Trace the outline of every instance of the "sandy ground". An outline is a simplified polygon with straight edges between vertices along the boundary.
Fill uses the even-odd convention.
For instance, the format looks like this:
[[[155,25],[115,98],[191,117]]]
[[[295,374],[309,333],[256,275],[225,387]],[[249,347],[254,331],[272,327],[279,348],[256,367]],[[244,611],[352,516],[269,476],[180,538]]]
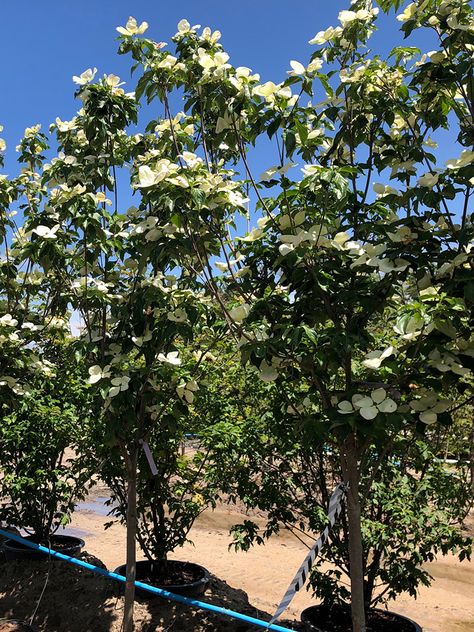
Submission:
[[[172,558],[192,561],[204,565],[214,576],[210,591],[206,595],[205,600],[241,609],[255,616],[258,611],[268,620],[308,550],[288,532],[269,540],[265,546],[255,547],[247,553],[229,551],[229,527],[243,518],[226,506],[203,513],[190,534],[195,546],[187,544],[173,554]],[[421,587],[417,600],[403,596],[390,605],[390,609],[416,620],[423,628],[424,632],[474,632],[474,562],[459,563],[454,557],[448,556],[428,565],[429,571],[435,580],[430,588]],[[72,525],[65,532],[85,538],[87,552],[101,560],[111,570],[125,561],[125,529],[117,524],[104,532],[107,509],[103,504],[105,491],[95,487],[94,494],[74,513]],[[194,613],[192,619],[178,607],[165,607],[161,602],[151,607],[141,604],[137,606],[139,630],[179,632],[183,630],[224,630],[241,632],[252,629],[210,617],[203,620],[201,613]],[[85,618],[77,629],[72,621],[56,621],[49,615],[54,597],[52,590],[48,592],[39,608],[36,623],[41,632],[118,631],[122,600],[117,598],[115,588],[105,587],[101,583],[97,591],[108,590],[107,599],[101,605],[101,617],[94,623]],[[2,586],[12,581],[17,569],[10,566],[9,573],[0,564],[0,616],[31,616],[32,604],[18,606],[18,594],[9,599],[7,592],[21,591],[18,585],[2,591]],[[301,610],[312,603],[310,592],[298,593],[284,617],[285,623],[296,629]],[[85,602],[97,611],[96,595],[89,595]],[[37,591],[44,581],[44,567],[39,572]],[[82,592],[79,600],[84,607],[84,588],[78,586],[76,592]],[[65,589],[61,577],[57,577],[58,591]],[[474,518],[468,528],[474,531]],[[41,616],[42,609],[48,612],[48,616]]]

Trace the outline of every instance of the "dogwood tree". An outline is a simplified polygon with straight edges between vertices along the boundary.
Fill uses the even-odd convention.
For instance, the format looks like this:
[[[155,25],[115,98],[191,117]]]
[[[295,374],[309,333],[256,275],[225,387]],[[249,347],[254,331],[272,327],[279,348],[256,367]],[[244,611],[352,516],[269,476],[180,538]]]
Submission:
[[[42,194],[37,169],[43,159],[43,153],[47,146],[47,138],[40,133],[39,127],[26,128],[24,137],[16,149],[22,166],[20,175],[16,179],[0,174],[0,342],[2,346],[0,365],[0,400],[3,413],[8,414],[31,393],[31,382],[37,377],[54,375],[54,364],[44,357],[44,349],[50,337],[62,336],[68,328],[67,322],[56,316],[55,305],[58,297],[54,276],[50,274],[47,265],[42,268],[36,264],[36,252],[43,230],[52,235],[57,228],[52,231],[43,226],[29,227],[20,225],[22,213],[34,214],[41,203]],[[6,143],[0,138],[0,167],[3,167],[3,153],[6,149]]]
[[[22,208],[24,221],[16,243],[18,263],[26,269],[25,284],[37,282],[36,274],[41,274],[42,290],[49,299],[44,309],[79,330],[76,342],[78,360],[88,368],[88,381],[95,394],[92,407],[100,426],[100,439],[94,449],[99,460],[122,459],[127,491],[127,579],[125,597],[124,630],[132,630],[137,529],[137,469],[149,468],[142,448],[157,425],[167,430],[161,435],[173,437],[175,421],[185,414],[199,388],[198,369],[207,349],[189,349],[184,363],[179,348],[193,339],[196,328],[206,326],[210,301],[196,282],[194,270],[199,260],[175,210],[174,190],[182,185],[178,167],[171,160],[158,158],[166,153],[166,147],[156,132],[154,123],[144,134],[130,134],[126,129],[137,120],[137,104],[134,94],[125,92],[118,76],[108,74],[96,80],[97,69],[89,69],[73,78],[82,107],[71,121],[56,119],[50,130],[56,137],[57,155],[47,163],[40,152],[47,139],[38,127],[28,130],[20,147],[29,146],[32,159],[22,178],[31,202]],[[0,326],[14,328],[18,322],[7,313]],[[146,25],[136,26],[132,19],[127,26],[128,31],[142,32]],[[155,192],[158,182],[163,193],[168,186],[168,194],[158,200]],[[153,172],[146,164],[154,158],[158,159]],[[192,139],[193,129],[191,124],[184,133]],[[133,194],[137,200],[136,206],[129,206]]]
[[[384,59],[369,48],[369,39],[376,29],[378,9],[368,0],[357,0],[338,15],[338,24],[319,31],[310,42],[314,50],[308,62],[292,60],[285,80],[264,82],[249,67],[233,67],[219,42],[221,33],[180,21],[171,53],[163,43],[140,37],[133,17],[121,31],[120,53],[129,52],[142,71],[136,96],[163,103],[163,116],[147,128],[156,132],[155,150],[138,156],[138,185],[155,208],[176,210],[176,222],[194,253],[193,266],[239,338],[242,359],[253,366],[263,381],[293,380],[295,397],[280,412],[294,419],[294,431],[311,426],[316,443],[326,441],[338,449],[342,478],[350,484],[347,500],[353,631],[365,630],[358,468],[370,445],[377,444],[383,457],[383,446],[409,423],[422,432],[428,424],[449,423],[452,406],[448,394],[454,387],[470,401],[469,387],[474,349],[472,334],[473,278],[473,226],[469,203],[474,178],[472,61],[473,19],[471,6],[463,0],[430,0],[412,3],[396,16],[406,37],[420,28],[431,31],[434,50],[425,52],[402,41]],[[261,177],[252,173],[252,148],[270,138],[274,142],[275,157]],[[440,130],[459,148],[447,162],[436,145]],[[244,235],[238,216],[247,214],[247,202],[251,204],[250,220],[257,225]],[[174,93],[184,96],[183,112],[173,112]],[[223,283],[236,302],[229,307],[224,298]],[[379,2],[384,11],[401,2]]]
[[[27,129],[18,149],[25,167],[17,179],[0,179],[2,252],[2,339],[6,351],[0,387],[8,394],[24,394],[27,371],[45,366],[38,356],[40,328],[61,326],[80,315],[83,325],[77,354],[89,367],[89,383],[97,390],[96,409],[104,423],[104,449],[120,450],[128,477],[128,563],[124,630],[131,631],[135,550],[136,471],[150,428],[184,413],[198,385],[195,374],[205,350],[184,365],[178,349],[206,319],[211,299],[238,338],[241,355],[265,382],[293,382],[293,393],[280,412],[294,423],[294,433],[310,426],[315,444],[330,443],[339,455],[341,475],[350,485],[347,501],[354,632],[364,631],[363,569],[360,532],[359,467],[370,446],[382,448],[409,423],[421,432],[428,424],[449,423],[454,407],[448,395],[455,389],[469,402],[472,379],[473,229],[469,203],[474,177],[472,59],[472,9],[463,0],[434,0],[412,3],[397,16],[406,37],[421,27],[431,31],[435,49],[426,53],[413,46],[398,45],[386,59],[367,48],[379,11],[367,0],[358,0],[339,14],[338,25],[319,31],[309,43],[315,48],[308,62],[292,60],[283,82],[263,81],[247,67],[233,67],[219,42],[221,33],[180,21],[171,54],[165,44],[144,37],[148,25],[131,18],[120,31],[120,53],[130,52],[142,72],[135,94],[125,92],[115,74],[96,79],[96,68],[74,77],[82,107],[72,121],[55,120],[58,156],[45,164],[47,139],[38,126]],[[137,100],[161,101],[163,112],[134,135],[127,128],[137,122]],[[276,156],[259,177],[251,169],[253,146],[267,144],[271,138]],[[435,143],[441,129],[458,145],[457,155],[444,163]],[[10,211],[17,206],[25,220],[18,231]],[[138,201],[131,208],[121,181]],[[257,225],[245,233],[243,217]],[[384,11],[401,2],[379,2]],[[130,179],[121,176],[125,165],[130,169]],[[174,107],[183,94],[183,108]]]

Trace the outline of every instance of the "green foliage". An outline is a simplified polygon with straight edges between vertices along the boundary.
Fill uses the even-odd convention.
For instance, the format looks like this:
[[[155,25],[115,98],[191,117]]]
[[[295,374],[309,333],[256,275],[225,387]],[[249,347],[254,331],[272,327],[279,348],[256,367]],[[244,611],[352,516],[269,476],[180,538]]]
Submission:
[[[466,467],[450,469],[441,461],[437,461],[430,445],[437,445],[432,436],[428,442],[409,434],[397,440],[396,444],[382,452],[373,445],[367,452],[361,472],[362,506],[362,532],[364,556],[364,591],[367,608],[394,599],[404,591],[416,597],[419,585],[430,585],[431,579],[426,563],[432,561],[439,555],[456,554],[460,560],[469,559],[472,551],[472,540],[462,534],[461,524],[473,504]],[[249,433],[247,442],[243,441],[235,448],[223,479],[227,481],[227,491],[230,497],[243,499],[249,509],[267,512],[266,526],[259,526],[250,518],[232,527],[233,547],[247,551],[252,544],[263,544],[268,537],[284,528],[288,529],[297,537],[310,544],[309,537],[322,531],[326,525],[326,510],[331,489],[340,478],[339,466],[332,451],[324,448],[313,450],[290,443],[284,430],[271,420],[272,438],[268,437],[264,423]],[[349,573],[348,524],[343,513],[331,532],[329,542],[323,549],[313,568],[310,583],[315,595],[329,604],[347,602],[350,596],[346,586]]]
[[[84,498],[91,474],[86,460],[75,452],[82,441],[87,412],[87,398],[81,377],[76,367],[71,364],[69,349],[51,343],[47,354],[50,358],[55,357],[60,367],[56,373],[36,378],[27,397],[22,398],[15,410],[4,416],[0,428],[0,442],[2,446],[0,461],[2,476],[0,480],[0,519],[8,525],[26,529],[42,541],[47,541],[48,536],[67,524],[78,500]]]
[[[433,0],[411,3],[396,17],[401,26],[400,42],[385,60],[369,49],[369,38],[376,29],[378,11],[369,0],[358,0],[338,16],[340,25],[318,32],[309,43],[317,47],[306,65],[295,60],[282,83],[265,82],[248,68],[234,68],[219,41],[221,33],[180,21],[170,54],[163,43],[142,37],[149,25],[130,18],[120,32],[119,53],[131,55],[138,76],[136,96],[125,92],[114,74],[95,81],[95,69],[74,78],[83,105],[74,119],[54,123],[58,153],[49,165],[43,161],[48,140],[38,126],[28,129],[20,144],[21,176],[0,181],[0,232],[6,256],[0,267],[0,334],[5,345],[0,383],[3,410],[10,412],[16,392],[25,393],[42,349],[40,331],[50,329],[49,320],[69,320],[71,307],[85,323],[75,344],[76,356],[89,371],[95,459],[111,456],[105,469],[123,518],[125,481],[133,481],[138,468],[140,529],[137,534],[145,550],[161,557],[182,541],[201,507],[213,502],[219,462],[236,474],[219,480],[221,490],[271,512],[265,536],[278,530],[280,523],[319,530],[330,487],[342,475],[351,482],[347,518],[354,521],[349,532],[343,516],[333,561],[347,571],[347,535],[352,540],[351,569],[357,568],[358,507],[365,502],[366,606],[371,600],[373,578],[388,582],[388,597],[427,581],[418,563],[431,557],[437,538],[441,552],[464,543],[432,511],[434,499],[452,498],[457,483],[420,466],[415,448],[409,445],[410,464],[399,473],[387,457],[404,461],[399,447],[408,437],[429,434],[434,426],[448,427],[459,407],[472,400],[474,222],[469,206],[474,178],[472,48],[473,9],[463,0]],[[226,363],[232,384],[210,368],[208,383],[199,384],[203,353],[230,333],[239,341],[235,346],[253,376],[244,376],[233,362]],[[176,451],[184,433],[196,427],[212,452],[183,460]],[[401,41],[420,27],[435,31],[441,49],[424,54]],[[259,178],[251,172],[253,147],[270,141],[275,147],[274,163]],[[131,135],[129,127],[137,122],[138,101],[162,105],[162,116],[140,125],[141,133]],[[458,155],[442,165],[434,136],[446,129],[459,146]],[[126,169],[137,207],[122,209],[117,182]],[[153,445],[161,476],[151,480],[142,455],[142,441]],[[327,576],[318,593],[346,598],[337,574]],[[405,518],[399,501],[412,493],[423,499],[423,525],[413,505]],[[237,534],[242,548],[259,536],[249,522]],[[16,230],[8,212],[17,205],[24,215],[23,230]],[[239,236],[240,214],[258,225]],[[171,112],[175,96],[184,97],[184,112]],[[382,517],[371,516],[369,489]],[[402,6],[394,0],[380,3],[384,11]],[[195,480],[203,485],[202,501],[196,502]],[[380,558],[370,576],[370,551]],[[382,527],[393,518],[395,539]],[[362,618],[361,590],[355,606]],[[303,162],[302,175],[294,170],[295,162]],[[241,399],[232,390],[244,386]],[[359,482],[367,491],[357,495]]]

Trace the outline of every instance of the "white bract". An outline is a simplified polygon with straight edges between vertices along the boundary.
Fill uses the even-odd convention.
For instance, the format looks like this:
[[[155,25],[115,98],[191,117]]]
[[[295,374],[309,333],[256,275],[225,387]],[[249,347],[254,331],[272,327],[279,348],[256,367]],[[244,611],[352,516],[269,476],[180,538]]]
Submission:
[[[77,128],[77,126],[76,119],[74,118],[70,121],[62,121],[58,116],[55,120],[55,123],[57,127],[60,132],[65,132],[70,131]]]
[[[108,393],[108,397],[112,398],[121,392],[127,390],[130,382],[130,377],[125,376],[118,377],[112,378],[111,382],[112,386]]]
[[[167,313],[167,319],[173,322],[182,323],[188,322],[188,317],[186,312],[184,309],[178,308],[177,310],[171,311]]]
[[[274,361],[277,359],[272,359],[271,365],[265,360],[262,361],[259,368],[259,378],[263,381],[268,383],[273,381],[277,379],[278,375],[277,367],[280,363],[278,360]]]
[[[414,412],[418,412],[420,421],[428,425],[433,424],[437,422],[437,415],[446,412],[450,407],[452,403],[448,400],[443,400],[439,398],[437,394],[433,392],[429,392],[429,393],[420,398],[410,402],[410,407]]]
[[[239,323],[243,322],[248,316],[250,312],[250,304],[244,303],[228,311],[228,315],[234,322]]]
[[[111,374],[110,375],[110,371],[111,365],[106,365],[103,369],[99,365],[95,365],[90,367],[88,371],[89,373],[89,377],[88,381],[90,384],[94,384],[98,382],[102,379],[109,378]]]
[[[54,240],[58,238],[56,234],[61,225],[57,224],[51,228],[43,225],[39,225],[31,231],[36,234],[40,237],[47,240]]]
[[[168,364],[175,366],[177,366],[181,365],[181,360],[179,357],[179,352],[177,351],[171,351],[173,352],[168,352],[166,355],[162,353],[158,354],[157,359],[158,361],[163,363]]]
[[[445,163],[447,168],[451,170],[456,170],[466,166],[474,162],[474,151],[468,150],[463,150],[458,158],[454,158],[449,160]]]
[[[378,14],[379,10],[378,7],[374,9],[361,9],[357,11],[345,10],[341,11],[338,16],[339,21],[341,22],[342,28],[344,28],[356,20],[365,21],[369,21]]]
[[[188,382],[182,382],[177,386],[176,391],[179,397],[184,400],[188,403],[193,403],[195,397],[195,393],[199,390],[199,386],[195,380],[192,380]]]
[[[18,324],[18,320],[14,318],[13,318],[11,314],[8,313],[6,314],[0,318],[0,326],[16,327]]]
[[[396,20],[403,22],[407,21],[415,17],[417,10],[417,8],[416,3],[412,2],[414,3],[409,4],[402,13],[396,16]]]
[[[367,353],[362,363],[366,367],[372,369],[378,369],[381,365],[384,359],[390,356],[394,353],[394,346],[390,346],[383,350],[378,350]]]
[[[306,69],[304,65],[297,61],[291,59],[290,64],[292,70],[287,72],[290,76],[296,76],[305,74]]]
[[[442,373],[451,372],[461,376],[469,374],[470,370],[460,364],[459,359],[455,355],[448,353],[443,353],[436,349],[430,353],[428,363],[429,365],[434,367]]]
[[[331,26],[324,31],[319,31],[309,42],[309,44],[323,44],[329,41],[342,34],[342,27],[337,27],[335,28]]]
[[[73,76],[73,81],[77,84],[82,86],[87,84],[91,82],[94,78],[97,72],[97,68],[93,69],[89,68],[86,70],[78,76]]]
[[[160,159],[156,164],[153,170],[147,165],[143,165],[139,167],[139,182],[136,186],[140,188],[146,188],[154,186],[165,179],[170,174],[178,170],[178,166],[172,163],[167,159]]]
[[[387,235],[391,241],[399,243],[404,243],[408,244],[416,240],[418,236],[418,234],[414,232],[407,226],[400,226],[395,233],[389,232],[388,231]]]
[[[389,195],[394,195],[401,196],[402,194],[396,189],[395,188],[388,185],[385,185],[381,183],[374,183],[373,188],[374,192],[377,193],[378,197],[383,197]]]
[[[252,242],[262,238],[262,237],[264,233],[262,229],[253,228],[245,237],[242,237],[238,238],[242,241],[247,242]]]
[[[348,414],[358,412],[364,419],[369,420],[374,419],[379,412],[384,413],[391,413],[396,411],[397,405],[395,401],[388,397],[385,389],[380,388],[371,392],[370,396],[359,394],[352,395],[351,401],[345,400],[338,403],[338,412],[342,414]]]
[[[127,22],[125,27],[118,26],[116,29],[120,34],[128,36],[143,34],[148,28],[148,23],[144,21],[139,26],[137,21],[134,17],[130,16]]]

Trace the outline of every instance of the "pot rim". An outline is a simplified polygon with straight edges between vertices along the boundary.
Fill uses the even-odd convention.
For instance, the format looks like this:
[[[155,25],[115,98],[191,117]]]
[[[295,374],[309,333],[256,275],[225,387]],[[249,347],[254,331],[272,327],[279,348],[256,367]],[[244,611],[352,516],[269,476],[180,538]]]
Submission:
[[[75,542],[71,542],[71,548],[75,548],[80,546],[81,550],[85,545],[85,541],[83,539],[76,536],[65,534],[52,534],[52,538],[58,538],[62,540],[66,539],[70,540],[74,540]],[[34,549],[20,543],[15,540],[10,539],[6,539],[2,545],[4,548],[24,551],[25,549],[29,550],[33,552],[37,552],[37,549]],[[36,536],[30,535],[28,536],[23,536],[25,540],[30,540]]]
[[[383,608],[370,608],[371,611],[387,613],[394,615],[400,619],[413,625],[414,627],[414,632],[423,632],[423,631],[420,625],[405,615],[400,614],[391,610]],[[300,619],[305,623],[303,617],[304,613],[306,613],[311,610],[316,610],[320,608],[323,604],[316,604],[306,608],[301,612]],[[343,607],[345,606],[337,605],[334,607]],[[347,604],[348,609],[349,608],[349,604]]]
[[[203,571],[203,576],[193,581],[181,584],[170,584],[163,588],[173,593],[173,588],[191,587],[203,583],[207,583],[210,578],[210,573],[207,568],[195,562],[171,559],[165,561],[168,563],[180,565],[187,565],[192,566]],[[146,559],[136,561],[137,570],[139,567],[145,567],[154,563],[157,564],[166,560],[151,560]],[[114,571],[115,574],[125,575],[126,564],[121,564]],[[159,585],[155,587],[160,587]]]

